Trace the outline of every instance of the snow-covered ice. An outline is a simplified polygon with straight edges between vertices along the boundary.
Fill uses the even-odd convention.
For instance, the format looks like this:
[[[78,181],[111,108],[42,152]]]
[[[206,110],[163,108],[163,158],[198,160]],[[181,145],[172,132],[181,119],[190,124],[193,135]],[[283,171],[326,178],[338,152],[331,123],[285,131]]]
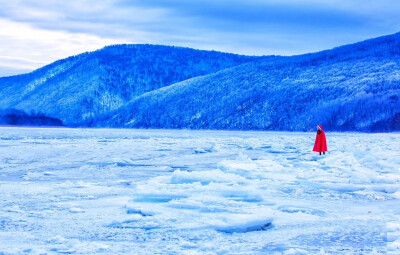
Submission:
[[[213,131],[34,128],[18,128],[2,127],[0,133],[0,254],[255,254],[400,254],[400,134],[327,133],[328,153],[322,157],[311,151],[315,137],[313,133]]]

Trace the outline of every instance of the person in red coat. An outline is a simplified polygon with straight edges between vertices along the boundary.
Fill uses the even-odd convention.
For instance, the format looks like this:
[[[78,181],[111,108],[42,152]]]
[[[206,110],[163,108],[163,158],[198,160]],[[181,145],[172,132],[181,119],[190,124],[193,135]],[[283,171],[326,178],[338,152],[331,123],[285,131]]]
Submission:
[[[324,155],[327,150],[327,146],[326,137],[321,125],[318,125],[317,128],[318,131],[317,132],[315,143],[313,149],[313,151],[317,152],[321,155],[322,152]]]

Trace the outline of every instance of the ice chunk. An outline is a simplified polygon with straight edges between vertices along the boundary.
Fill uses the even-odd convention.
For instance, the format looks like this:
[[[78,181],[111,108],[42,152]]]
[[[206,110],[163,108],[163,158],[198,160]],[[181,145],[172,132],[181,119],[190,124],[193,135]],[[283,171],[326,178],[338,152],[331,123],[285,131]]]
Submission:
[[[207,184],[211,182],[218,182],[243,183],[247,183],[246,178],[238,175],[227,173],[222,172],[221,170],[217,169],[218,170],[206,171],[194,171],[192,172],[176,170],[171,176],[171,183],[175,184],[184,183],[188,183],[199,182],[203,184]]]
[[[228,233],[244,233],[254,231],[263,231],[268,229],[272,227],[272,219],[273,218],[264,214],[252,214],[248,215],[242,214],[234,215],[236,214],[224,214],[220,217],[214,220],[211,220],[210,226],[221,232]]]
[[[73,208],[69,208],[69,212],[72,213],[83,213],[86,211],[84,209],[76,207],[71,207]]]

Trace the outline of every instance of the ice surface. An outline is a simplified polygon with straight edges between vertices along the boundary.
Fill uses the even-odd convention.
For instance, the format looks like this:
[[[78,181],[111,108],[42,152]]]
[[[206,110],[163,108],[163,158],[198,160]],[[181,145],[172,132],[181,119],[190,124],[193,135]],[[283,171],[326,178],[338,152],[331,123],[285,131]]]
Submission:
[[[329,152],[324,157],[311,152],[315,133],[195,131],[38,128],[0,128],[0,254],[244,254],[400,254],[400,134],[327,133]]]

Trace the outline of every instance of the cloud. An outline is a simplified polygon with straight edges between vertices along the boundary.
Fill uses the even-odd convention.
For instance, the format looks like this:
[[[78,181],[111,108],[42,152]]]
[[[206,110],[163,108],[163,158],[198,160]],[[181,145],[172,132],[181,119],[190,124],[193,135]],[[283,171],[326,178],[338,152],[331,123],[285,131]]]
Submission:
[[[400,28],[400,21],[397,17],[400,10],[400,2],[388,0],[375,1],[371,0],[250,0],[246,1],[238,0],[129,0],[80,0],[58,1],[15,0],[0,2],[0,33],[8,32],[0,37],[0,55],[27,59],[25,66],[37,67],[34,62],[48,63],[60,57],[94,49],[110,43],[145,43],[175,45],[211,50],[227,51],[235,53],[257,55],[267,55],[271,54],[288,55],[317,51],[382,35],[398,32]],[[19,32],[11,33],[10,29]],[[32,54],[33,49],[36,55]]]
[[[0,18],[0,76],[15,74],[22,70],[33,70],[56,60],[87,51],[95,50],[104,46],[117,43],[117,41],[112,39],[99,38],[99,37],[82,33],[70,33],[63,31],[55,31],[36,28],[29,25]],[[15,73],[11,72],[14,68]]]

